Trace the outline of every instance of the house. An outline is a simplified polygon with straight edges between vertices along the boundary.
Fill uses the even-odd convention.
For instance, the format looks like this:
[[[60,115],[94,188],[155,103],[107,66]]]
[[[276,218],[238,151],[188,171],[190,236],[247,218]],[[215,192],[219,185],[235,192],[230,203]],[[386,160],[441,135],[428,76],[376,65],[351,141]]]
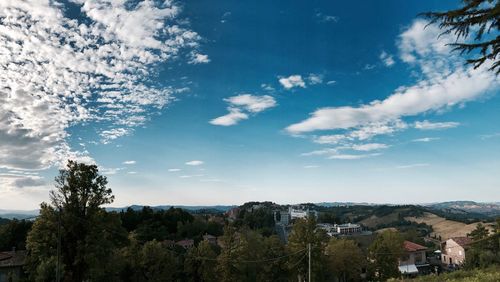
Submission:
[[[7,252],[0,252],[0,282],[8,282],[6,281],[13,282],[19,281],[22,277],[23,273],[22,268],[24,266],[26,257],[26,251],[18,251],[15,250]]]
[[[194,245],[194,240],[190,239],[183,239],[185,240],[181,240],[175,243],[177,244],[177,245],[182,247],[187,250],[188,249],[192,248]]]
[[[343,235],[344,234],[351,234],[358,233],[362,232],[362,228],[359,224],[347,223],[345,224],[334,225],[335,231],[339,234]]]
[[[216,245],[217,245],[217,237],[207,233],[208,234],[203,235],[203,240],[204,240],[211,244]]]
[[[472,243],[472,239],[467,237],[453,237],[441,243],[441,260],[443,264],[452,265],[461,265],[464,263],[468,246]]]
[[[318,212],[314,210],[313,210],[298,208],[289,207],[290,220],[291,219],[304,219],[308,217],[309,216],[317,218],[318,216]]]
[[[427,263],[426,255],[427,247],[408,241],[404,241],[403,244],[404,253],[399,260],[399,270],[403,275],[408,276],[414,276],[421,272],[423,268],[428,268],[429,266]]]

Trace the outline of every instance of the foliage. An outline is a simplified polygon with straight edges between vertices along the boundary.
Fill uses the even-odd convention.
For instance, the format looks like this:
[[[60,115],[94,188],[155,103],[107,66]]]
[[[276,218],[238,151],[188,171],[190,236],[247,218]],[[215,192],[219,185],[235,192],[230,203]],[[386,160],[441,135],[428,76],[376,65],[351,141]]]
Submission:
[[[51,197],[52,205],[42,203],[40,214],[27,237],[27,247],[29,254],[27,261],[27,269],[32,281],[54,281],[54,273],[56,272],[58,240],[60,243],[60,271],[63,281],[79,281],[90,280],[95,281],[112,280],[113,266],[113,255],[117,247],[126,242],[126,231],[122,228],[118,215],[105,212],[101,205],[111,203],[114,199],[111,189],[106,187],[107,179],[99,174],[96,166],[69,161],[65,170],[61,170],[56,178],[56,190],[51,191]],[[59,231],[61,239],[57,240]]]
[[[33,223],[31,221],[14,219],[9,221],[5,224],[0,226],[0,251],[8,251],[14,248],[17,250],[25,250],[25,244],[27,235]]]
[[[369,252],[368,254],[370,263],[369,266],[369,271],[374,280],[384,281],[390,278],[399,277],[398,261],[403,253],[403,239],[398,232],[389,231],[381,232],[369,248]]]
[[[312,278],[315,281],[323,281],[325,274],[325,267],[324,267],[326,259],[323,250],[327,242],[328,238],[324,230],[316,228],[316,221],[313,217],[309,217],[306,219],[299,219],[296,221],[290,234],[287,248],[290,255],[289,266],[291,274],[296,277],[307,277],[308,261],[306,257],[309,244],[311,248],[311,261],[313,261],[311,268]]]
[[[205,281],[207,282],[218,281],[215,269],[217,265],[217,248],[207,241],[202,241],[198,246],[191,249],[187,252],[184,267],[186,273],[189,281]]]
[[[476,69],[488,60],[493,61],[490,70],[500,73],[500,60],[497,58],[500,51],[500,37],[498,34],[500,27],[500,2],[491,0],[463,0],[463,7],[445,12],[430,12],[422,14],[431,20],[431,23],[438,22],[440,28],[444,30],[444,34],[454,33],[457,41],[464,38],[465,42],[458,42],[450,44],[456,50],[461,52],[461,54],[475,52],[478,57],[467,59],[467,63],[472,64]],[[473,39],[473,42],[468,42],[469,38]]]
[[[500,265],[496,265],[490,267],[486,269],[462,270],[452,272],[438,275],[430,275],[422,276],[409,281],[416,282],[476,282],[496,282],[500,281],[500,271],[498,271]],[[390,279],[391,282],[399,281],[399,279]]]
[[[326,248],[328,267],[335,277],[341,281],[357,281],[361,280],[362,269],[365,264],[365,259],[361,250],[354,241],[345,239],[338,239],[332,238],[329,242]]]

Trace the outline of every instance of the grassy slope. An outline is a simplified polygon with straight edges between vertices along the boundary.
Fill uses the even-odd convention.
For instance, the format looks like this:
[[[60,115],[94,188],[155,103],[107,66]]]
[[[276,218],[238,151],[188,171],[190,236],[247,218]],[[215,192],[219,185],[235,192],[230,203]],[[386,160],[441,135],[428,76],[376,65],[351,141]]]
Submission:
[[[465,236],[469,233],[476,228],[477,223],[467,224],[455,221],[445,219],[434,214],[430,213],[425,213],[423,217],[406,217],[405,219],[410,221],[414,221],[418,223],[425,223],[432,226],[434,231],[433,233],[441,236],[443,240],[453,237],[461,236]]]
[[[467,270],[462,270],[444,274],[438,276],[434,275],[423,276],[413,279],[408,279],[403,281],[414,282],[496,282],[500,281],[500,266],[493,266],[486,269],[478,269],[466,271]],[[389,281],[400,281],[395,279]]]

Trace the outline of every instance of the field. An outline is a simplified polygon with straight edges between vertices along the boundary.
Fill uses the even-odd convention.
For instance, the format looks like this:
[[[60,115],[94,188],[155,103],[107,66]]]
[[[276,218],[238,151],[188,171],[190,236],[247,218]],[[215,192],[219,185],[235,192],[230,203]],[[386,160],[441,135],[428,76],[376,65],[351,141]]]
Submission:
[[[434,231],[433,231],[432,235],[441,236],[442,239],[445,240],[452,237],[465,236],[469,233],[476,228],[477,223],[467,224],[455,221],[445,219],[434,214],[425,212],[423,217],[406,217],[405,220],[413,221],[419,223],[425,223],[432,226]],[[491,228],[491,224],[485,224],[489,228]]]

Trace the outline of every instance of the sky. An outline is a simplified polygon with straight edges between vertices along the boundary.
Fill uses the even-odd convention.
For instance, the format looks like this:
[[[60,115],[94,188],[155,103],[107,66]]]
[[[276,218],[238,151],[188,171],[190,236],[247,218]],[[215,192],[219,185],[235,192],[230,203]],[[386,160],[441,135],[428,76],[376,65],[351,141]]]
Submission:
[[[461,1],[362,1],[135,1],[113,0],[2,0],[0,4],[0,182],[0,209],[36,209],[42,201],[48,201],[54,178],[68,159],[97,164],[102,174],[106,175],[116,198],[112,206],[141,205],[195,205],[240,204],[249,201],[273,201],[279,203],[323,202],[424,203],[453,200],[500,201],[500,111],[499,78],[488,69],[489,61],[477,70],[464,63],[464,59],[447,44],[455,40],[451,34],[439,36],[441,30],[418,16],[421,12],[446,10],[459,7]]]

